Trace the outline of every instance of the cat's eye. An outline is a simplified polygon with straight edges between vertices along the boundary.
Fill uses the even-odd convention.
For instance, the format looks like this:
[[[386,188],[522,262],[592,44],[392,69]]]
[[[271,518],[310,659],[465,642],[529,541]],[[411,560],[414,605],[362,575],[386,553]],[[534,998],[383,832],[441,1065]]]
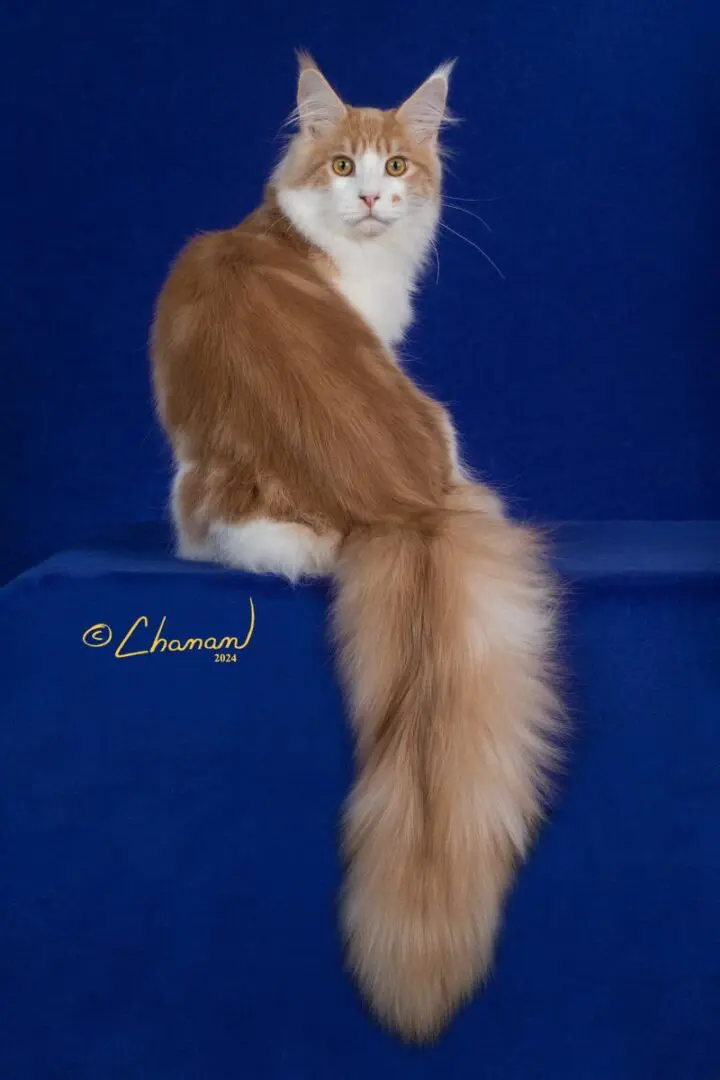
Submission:
[[[386,163],[386,171],[388,175],[395,177],[401,176],[407,171],[408,163],[404,157],[400,156],[392,156]]]
[[[332,165],[333,171],[339,176],[346,177],[352,175],[354,171],[354,164],[351,159],[341,156],[334,158]]]

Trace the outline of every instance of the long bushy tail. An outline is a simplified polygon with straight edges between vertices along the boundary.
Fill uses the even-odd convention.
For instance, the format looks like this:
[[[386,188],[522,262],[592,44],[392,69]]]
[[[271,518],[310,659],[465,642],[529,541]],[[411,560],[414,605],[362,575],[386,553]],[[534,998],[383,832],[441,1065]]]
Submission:
[[[359,774],[344,818],[348,871],[342,911],[350,960],[371,1006],[384,1022],[410,1040],[431,1039],[488,970],[506,891],[540,816],[547,769],[552,760],[556,705],[547,669],[552,630],[552,596],[531,534],[495,512],[492,497],[479,485],[461,484],[447,498],[446,506],[421,524],[357,530],[344,545],[338,569],[334,620],[355,728]]]

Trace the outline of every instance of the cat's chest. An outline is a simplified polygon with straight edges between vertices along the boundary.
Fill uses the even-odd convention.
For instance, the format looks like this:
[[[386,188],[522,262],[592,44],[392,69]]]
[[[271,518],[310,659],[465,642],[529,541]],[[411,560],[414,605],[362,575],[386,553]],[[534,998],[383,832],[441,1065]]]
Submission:
[[[410,275],[391,255],[384,251],[375,252],[368,250],[335,257],[335,270],[333,277],[335,286],[382,340],[389,345],[398,343],[403,337],[412,317]]]

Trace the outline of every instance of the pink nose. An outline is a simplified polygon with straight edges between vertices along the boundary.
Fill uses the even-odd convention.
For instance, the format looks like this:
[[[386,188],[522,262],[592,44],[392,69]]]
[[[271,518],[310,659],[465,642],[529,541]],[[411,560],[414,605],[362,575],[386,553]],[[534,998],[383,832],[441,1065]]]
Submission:
[[[379,194],[367,195],[363,194],[358,197],[368,206],[368,208],[372,211],[373,206],[380,198]]]

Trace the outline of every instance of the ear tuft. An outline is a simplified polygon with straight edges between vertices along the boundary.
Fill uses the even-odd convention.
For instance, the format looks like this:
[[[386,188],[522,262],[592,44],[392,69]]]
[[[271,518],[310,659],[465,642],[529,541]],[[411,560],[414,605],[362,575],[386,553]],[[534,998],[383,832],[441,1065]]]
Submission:
[[[397,117],[408,126],[415,137],[421,142],[436,143],[441,126],[453,121],[447,110],[447,100],[450,75],[455,64],[455,59],[439,66],[397,110]]]
[[[297,48],[295,52],[298,65],[298,69],[299,73],[306,69],[312,69],[319,70],[318,66],[313,57],[305,48]]]
[[[328,133],[342,118],[346,112],[345,105],[322,74],[314,60],[305,50],[298,50],[297,55],[299,69],[297,91],[297,106],[296,115],[299,122],[301,132],[311,138],[319,138]]]

